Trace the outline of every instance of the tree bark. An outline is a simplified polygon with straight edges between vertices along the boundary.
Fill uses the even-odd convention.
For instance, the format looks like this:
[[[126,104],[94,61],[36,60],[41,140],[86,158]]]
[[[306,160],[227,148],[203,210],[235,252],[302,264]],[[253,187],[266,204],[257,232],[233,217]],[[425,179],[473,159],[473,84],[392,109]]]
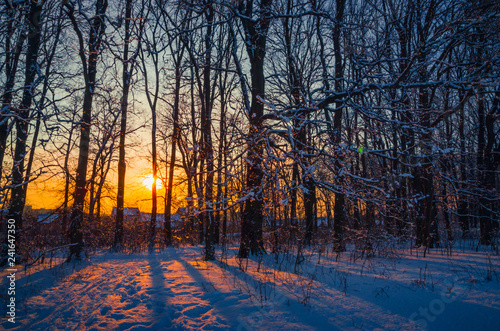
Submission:
[[[184,45],[178,45],[180,48],[180,54],[175,61],[175,92],[172,118],[173,116],[173,130],[168,177],[167,192],[165,211],[164,238],[165,245],[168,247],[172,244],[172,234],[171,223],[172,205],[173,185],[173,181],[175,165],[177,145],[180,140],[179,111],[181,80],[181,63],[185,47]]]
[[[242,214],[241,227],[241,240],[238,254],[240,258],[248,258],[249,254],[256,255],[264,254],[265,250],[262,239],[263,213],[263,172],[261,168],[263,155],[262,136],[262,118],[264,111],[264,106],[260,99],[264,99],[265,88],[264,61],[266,50],[267,34],[272,17],[271,10],[272,0],[261,0],[258,18],[253,19],[253,1],[240,2],[239,8],[241,21],[245,32],[245,42],[250,62],[251,84],[251,106],[247,111],[250,124],[248,136],[248,153],[246,158],[248,164],[245,187],[246,197]]]
[[[130,87],[133,64],[131,65],[131,69],[129,72],[129,47],[131,35],[130,28],[130,24],[132,13],[132,0],[127,0],[125,6],[125,38],[123,50],[122,69],[122,85],[123,83],[122,97],[120,101],[120,111],[121,115],[119,145],[118,176],[117,198],[117,202],[115,226],[115,234],[113,248],[117,251],[121,250],[123,243],[124,202],[126,168],[125,155],[125,144],[127,128],[128,99]]]
[[[3,172],[3,162],[7,145],[7,139],[12,127],[10,119],[12,96],[19,60],[26,37],[26,33],[20,33],[19,38],[13,50],[11,50],[11,38],[14,34],[16,27],[14,24],[15,20],[16,9],[12,7],[7,9],[8,15],[9,15],[6,30],[7,36],[5,40],[5,67],[6,81],[3,95],[2,96],[2,107],[0,111],[0,179],[2,178]],[[26,21],[27,23],[30,17],[26,17]],[[6,2],[7,6],[10,2]]]
[[[83,247],[83,236],[81,227],[84,215],[84,207],[86,192],[86,186],[87,182],[86,177],[88,164],[93,97],[95,93],[95,87],[97,71],[97,62],[105,30],[105,15],[108,4],[107,0],[96,0],[96,13],[91,22],[89,37],[89,50],[88,63],[86,61],[82,35],[75,18],[73,14],[74,10],[69,4],[67,13],[72,21],[75,31],[79,37],[80,47],[80,55],[84,70],[85,86],[82,117],[80,124],[80,144],[77,170],[75,183],[74,200],[70,221],[69,229],[70,243],[72,244],[67,261],[74,259],[81,259],[81,254]]]
[[[36,0],[31,1],[27,19],[29,25],[28,46],[26,58],[26,66],[25,77],[22,100],[15,119],[16,133],[15,147],[13,159],[11,196],[7,219],[15,219],[15,242],[17,247],[19,247],[21,240],[20,234],[23,227],[23,212],[25,204],[25,200],[24,187],[27,175],[24,168],[28,135],[30,110],[33,100],[33,95],[35,88],[34,84],[38,66],[38,54],[41,36],[41,15],[43,2]]]
[[[340,40],[341,28],[341,24],[345,7],[345,0],[336,0],[336,6],[335,25],[333,33],[335,70],[335,80],[334,87],[336,92],[340,92],[342,89],[342,85],[341,81],[343,77],[342,64],[342,58]],[[334,218],[334,249],[338,252],[345,251],[345,246],[343,240],[344,227],[346,226],[345,195],[340,190],[335,193]],[[341,141],[343,106],[342,102],[336,102],[336,107],[333,120],[334,124],[333,130],[334,134],[334,140],[332,143],[335,148],[340,148]],[[337,184],[340,189],[345,184],[341,174],[343,162],[341,153],[336,153],[335,160],[335,166],[337,173]]]
[[[205,37],[205,58],[203,78],[204,82],[204,86],[203,90],[204,96],[204,104],[202,118],[203,146],[203,155],[206,161],[206,170],[207,174],[206,178],[205,195],[205,214],[207,225],[205,237],[205,260],[215,260],[215,232],[213,198],[214,166],[214,160],[211,127],[212,106],[211,89],[211,60],[212,38],[212,28],[214,16],[213,6],[212,2],[207,1],[207,9],[205,14],[207,25]]]

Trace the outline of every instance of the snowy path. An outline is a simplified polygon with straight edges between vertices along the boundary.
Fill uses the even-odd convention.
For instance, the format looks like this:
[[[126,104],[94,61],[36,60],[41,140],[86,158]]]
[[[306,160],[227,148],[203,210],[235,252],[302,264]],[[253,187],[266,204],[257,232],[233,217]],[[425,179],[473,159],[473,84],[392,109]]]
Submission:
[[[324,257],[319,264],[316,258],[308,259],[300,265],[300,272],[294,273],[292,264],[285,261],[277,264],[270,255],[262,261],[249,260],[246,272],[242,271],[232,250],[223,262],[201,262],[201,247],[172,249],[152,255],[145,254],[125,255],[114,254],[93,256],[92,261],[79,266],[63,265],[32,269],[30,275],[19,272],[18,298],[23,304],[17,307],[17,322],[14,326],[3,317],[0,328],[23,330],[212,330],[346,330],[419,329],[500,330],[500,265],[498,256],[488,257],[485,253],[465,252],[453,256],[433,255],[424,259],[407,256],[396,258],[350,261],[348,252],[337,262],[333,256]],[[6,271],[2,271],[1,287],[5,288]],[[493,279],[487,281],[489,269]]]

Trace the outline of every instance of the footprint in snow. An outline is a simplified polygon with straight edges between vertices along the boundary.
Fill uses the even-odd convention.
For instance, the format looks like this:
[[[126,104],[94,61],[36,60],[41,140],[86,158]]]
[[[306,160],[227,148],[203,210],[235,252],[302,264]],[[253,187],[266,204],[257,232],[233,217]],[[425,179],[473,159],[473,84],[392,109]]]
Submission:
[[[109,306],[103,306],[100,311],[101,315],[103,316],[107,314],[112,308]]]
[[[190,317],[197,317],[201,316],[205,314],[210,310],[211,310],[211,307],[206,305],[202,306],[203,305],[197,305],[199,306],[194,306],[188,307],[183,310],[182,309],[182,314],[187,316]]]

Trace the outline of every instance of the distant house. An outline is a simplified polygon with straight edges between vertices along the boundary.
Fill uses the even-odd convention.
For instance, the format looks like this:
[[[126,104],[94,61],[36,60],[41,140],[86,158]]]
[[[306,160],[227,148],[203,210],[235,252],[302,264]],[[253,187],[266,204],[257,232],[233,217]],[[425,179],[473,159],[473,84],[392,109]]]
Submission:
[[[171,215],[170,219],[172,228],[180,228],[183,224],[184,220],[187,215],[187,208],[179,207],[176,213],[172,214]],[[165,218],[165,214],[161,213],[157,213],[156,218],[156,224],[158,228],[159,228],[163,227]],[[151,213],[145,213],[141,212],[141,221],[146,222],[150,222],[151,218]]]
[[[163,226],[164,220],[164,214],[162,213],[157,213],[156,216],[156,226],[157,228],[161,228]],[[141,212],[140,215],[140,221],[143,222],[149,223],[151,220],[151,215],[153,214],[149,213]]]
[[[141,216],[141,212],[140,212],[139,208],[135,208],[125,207],[124,209],[123,207],[124,217],[124,221],[129,221],[140,220]],[[113,217],[111,218],[116,218],[117,212],[117,208],[115,207],[113,207],[111,216]]]
[[[44,238],[43,240],[57,240],[59,239],[54,239],[64,233],[62,230],[62,225],[61,223],[63,218],[61,214],[53,212],[47,213],[38,213],[33,229],[39,235]]]
[[[151,213],[146,212],[142,212],[137,208],[124,208],[124,221],[127,222],[138,221],[148,223],[151,221]],[[187,208],[180,207],[175,214],[171,214],[171,224],[172,228],[179,228],[183,223],[184,219],[187,215]],[[156,228],[163,228],[165,217],[165,213],[156,213]],[[114,207],[112,211],[111,217],[116,219],[116,207]]]
[[[50,209],[42,208],[34,209],[29,205],[24,206],[23,215],[25,217],[33,217],[39,220],[39,216],[42,215],[46,215],[44,216],[55,214],[59,214],[62,212],[55,210],[57,209]]]
[[[38,213],[37,221],[35,221],[39,224],[49,224],[58,219],[60,216],[59,214],[51,213],[40,213],[39,215]]]

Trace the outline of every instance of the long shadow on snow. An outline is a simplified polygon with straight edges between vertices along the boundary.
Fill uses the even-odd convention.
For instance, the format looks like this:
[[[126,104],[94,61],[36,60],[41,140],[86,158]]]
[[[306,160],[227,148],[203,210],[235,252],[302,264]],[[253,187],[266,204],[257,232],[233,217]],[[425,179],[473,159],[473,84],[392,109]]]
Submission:
[[[26,312],[24,308],[27,300],[32,297],[37,295],[46,290],[50,291],[51,288],[55,287],[66,278],[90,265],[91,262],[84,261],[75,262],[55,264],[47,268],[28,274],[26,274],[16,280],[16,288],[15,292],[16,304],[16,324],[7,321],[7,314],[6,307],[9,297],[5,295],[7,291],[1,295],[2,301],[0,313],[3,318],[0,326],[6,329],[21,329],[26,325],[21,323],[26,317]],[[7,289],[8,280],[7,277],[3,277],[0,288]],[[16,272],[17,276],[30,271],[22,269]],[[27,321],[30,323],[36,321]]]
[[[220,313],[225,320],[230,323],[234,318],[226,314],[223,307],[217,307],[213,299],[214,295],[214,292],[208,292],[208,287],[204,285],[211,285],[212,283],[208,280],[194,267],[190,263],[184,259],[180,257],[175,249],[171,249],[169,252],[172,259],[179,261],[184,268],[189,274],[193,279],[196,282],[203,285],[206,293],[204,296],[211,305],[216,311]],[[223,298],[219,298],[216,302],[223,300]],[[218,295],[224,296],[224,294],[219,292]]]
[[[166,285],[166,280],[164,276],[163,269],[156,254],[148,254],[147,259],[149,264],[152,283],[152,295],[151,293],[152,301],[152,323],[149,328],[156,330],[167,329],[172,328],[171,312],[166,305],[167,297],[174,295],[168,288]]]
[[[319,330],[333,330],[331,331],[341,330],[335,325],[329,322],[328,318],[312,307],[308,317],[303,314],[297,314],[296,311],[292,311],[290,308],[295,306],[299,311],[308,309],[297,302],[296,303],[296,298],[286,293],[282,290],[278,290],[282,299],[287,299],[288,305],[283,302],[279,303],[277,309],[290,311],[290,312],[297,320],[305,325],[313,327]],[[255,285],[260,286],[269,286],[267,283],[263,283],[251,275],[243,272],[237,266],[232,266],[222,261],[220,261],[224,268],[230,272],[239,279],[244,282],[250,287]],[[265,306],[262,310],[262,315],[269,315],[269,308]],[[311,321],[314,321],[314,325],[311,325]],[[250,280],[255,283],[251,285]],[[263,290],[268,291],[268,288]]]
[[[338,262],[330,257],[322,257],[323,262],[319,264],[313,261],[304,260],[299,267],[301,271],[306,273],[306,275],[310,274],[312,270],[316,271],[321,268],[323,275],[326,271],[331,273],[331,270],[336,270],[337,272],[347,274],[360,280],[366,280],[372,278],[377,281],[394,283],[396,287],[400,287],[408,289],[412,289],[412,282],[421,281],[424,276],[427,277],[427,283],[430,283],[424,287],[429,288],[434,283],[438,284],[442,279],[433,277],[437,274],[448,271],[442,270],[434,271],[432,265],[442,267],[444,263],[436,261],[422,260],[413,260],[410,262],[414,264],[419,263],[423,265],[416,266],[414,271],[407,276],[414,276],[407,282],[391,278],[391,274],[397,274],[399,271],[395,268],[383,265],[383,258],[375,258],[372,263],[378,264],[376,269],[371,266],[361,268],[362,270],[343,268],[338,270],[335,266]],[[486,269],[476,268],[471,268],[467,265],[452,262],[448,263],[449,272],[454,272],[453,281],[458,282],[463,282],[471,276],[478,276],[482,273],[486,274]],[[263,258],[260,263],[268,268],[273,269],[277,268],[276,263],[270,255]],[[293,262],[289,262],[288,266],[285,262],[285,268],[281,268],[280,271],[289,273],[293,273]],[[332,285],[323,278],[322,279],[316,278],[316,281],[320,282],[326,285]],[[352,266],[356,266],[356,263],[341,261],[347,267]],[[446,280],[445,285],[449,286],[451,280],[449,276]],[[249,257],[253,262],[258,263],[257,257]],[[385,271],[389,271],[389,275],[385,274]],[[458,286],[466,288],[458,283]],[[330,265],[324,263],[327,261]]]
[[[449,297],[449,293],[444,294],[432,291],[427,288],[416,288],[412,289],[409,284],[394,279],[376,278],[381,286],[374,286],[372,293],[368,294],[361,291],[347,291],[349,296],[357,297],[360,300],[370,303],[380,308],[393,314],[409,320],[410,317],[416,313],[415,320],[421,319],[425,319],[419,308],[428,309],[434,309],[434,311],[439,311],[438,307],[442,307],[440,302],[444,303],[444,310],[439,314],[431,315],[431,319],[427,321],[430,329],[450,327],[447,323],[452,319],[455,324],[460,326],[459,330],[465,330],[476,329],[479,316],[461,315],[453,314],[453,311],[476,312],[483,316],[483,320],[486,324],[481,327],[481,329],[496,329],[500,323],[500,309],[493,308],[460,300],[469,289],[464,285],[458,283],[453,296]],[[376,277],[370,273],[362,275],[352,272],[343,270],[343,272],[350,274],[354,278],[346,282],[372,280]],[[260,262],[267,267],[272,269],[276,268],[275,263],[270,256],[266,256]],[[391,293],[387,293],[391,287],[391,284],[398,289],[395,294],[403,290],[410,291],[410,295],[394,295]],[[311,261],[305,261],[301,263],[308,266],[309,271],[319,265]],[[333,285],[323,278],[315,280],[327,286]],[[431,265],[434,264],[443,266],[442,264],[435,261],[429,261]],[[251,260],[258,264],[257,257],[251,257]],[[291,273],[290,269],[281,271]],[[436,281],[440,279],[434,279],[429,281]],[[455,277],[459,281],[461,277]],[[450,302],[451,298],[457,298]],[[332,289],[340,292],[337,288]],[[397,269],[392,271],[396,273]],[[379,327],[385,327],[381,324]],[[331,262],[335,262],[328,259]]]

